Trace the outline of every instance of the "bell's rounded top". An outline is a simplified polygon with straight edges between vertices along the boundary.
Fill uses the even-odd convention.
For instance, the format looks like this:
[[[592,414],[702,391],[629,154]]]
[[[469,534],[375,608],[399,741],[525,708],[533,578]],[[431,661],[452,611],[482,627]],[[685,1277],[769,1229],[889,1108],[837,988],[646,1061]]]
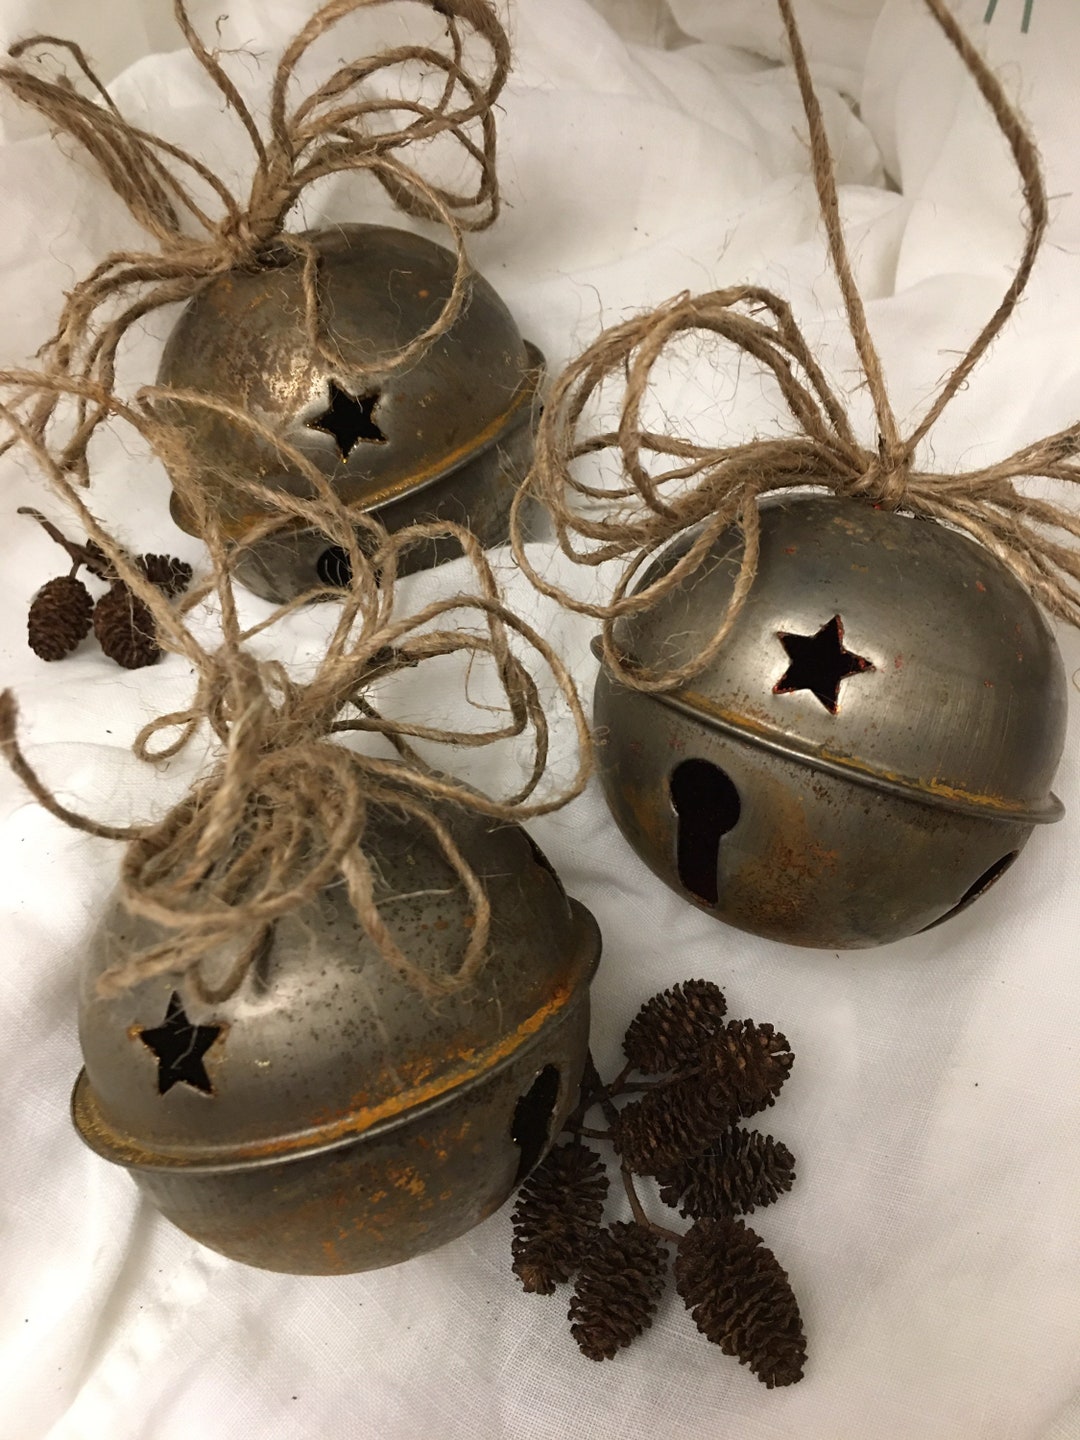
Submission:
[[[95,936],[82,975],[79,1030],[85,1065],[73,1098],[74,1121],[87,1143],[111,1160],[137,1168],[230,1168],[265,1163],[348,1143],[472,1087],[528,1046],[578,998],[598,962],[599,934],[588,912],[567,898],[551,867],[523,829],[440,807],[440,817],[485,885],[493,908],[489,957],[473,983],[442,998],[430,1000],[388,967],[356,920],[341,884],[329,887],[305,908],[280,920],[239,989],[223,1003],[205,1004],[182,977],[156,976],[115,997],[101,997],[95,983],[106,966],[162,937],[161,929],[131,918],[117,901]],[[378,857],[376,898],[389,931],[411,964],[430,976],[450,975],[458,966],[473,919],[467,896],[426,827],[386,810],[371,815],[364,844]]]
[[[448,330],[408,366],[381,370],[379,364],[412,342],[437,319],[453,287],[457,257],[437,243],[407,231],[375,225],[344,224],[303,235],[317,251],[320,316],[328,338],[341,354],[337,365],[312,352],[305,324],[304,265],[297,255],[260,270],[233,270],[216,279],[188,303],[167,340],[158,374],[159,385],[205,393],[251,414],[307,456],[334,483],[343,502],[369,508],[440,477],[495,443],[506,430],[529,419],[542,366],[540,354],[523,340],[508,309],[484,277],[472,274],[463,310]],[[228,533],[239,536],[259,515],[257,501],[229,482],[236,473],[302,496],[309,488],[299,475],[289,475],[280,455],[239,424],[199,406],[166,401],[160,408],[181,426],[202,482],[215,498]],[[194,528],[179,496],[173,514],[183,528]]]
[[[1056,819],[1062,807],[1049,790],[1064,744],[1068,692],[1062,661],[1050,628],[1027,591],[992,554],[968,538],[933,521],[878,509],[860,501],[804,492],[772,497],[761,505],[761,552],[756,580],[721,652],[705,670],[676,692],[658,698],[712,727],[876,787],[897,790],[945,807],[1005,818]],[[701,651],[730,600],[742,550],[741,536],[733,530],[718,540],[708,565],[645,613],[618,621],[615,640],[626,658],[654,670],[679,666]],[[641,584],[669,569],[691,540],[685,535],[661,552]]]

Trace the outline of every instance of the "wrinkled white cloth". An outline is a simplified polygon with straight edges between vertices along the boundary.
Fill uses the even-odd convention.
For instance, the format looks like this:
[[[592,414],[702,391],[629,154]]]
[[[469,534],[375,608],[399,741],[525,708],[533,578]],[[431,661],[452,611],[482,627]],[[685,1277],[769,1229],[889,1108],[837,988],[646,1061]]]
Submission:
[[[0,1177],[0,1435],[5,1440],[181,1440],[255,1434],[262,1439],[617,1440],[646,1434],[682,1440],[1063,1440],[1080,1435],[1080,1221],[1080,969],[1077,965],[1080,700],[1075,702],[1058,788],[1068,818],[1037,833],[1007,880],[949,925],[874,953],[801,952],[727,930],[671,894],[626,847],[596,791],[531,828],[568,886],[599,918],[606,952],[594,986],[594,1046],[602,1069],[616,1062],[620,1033],[648,993],[691,975],[712,976],[728,989],[732,1013],[775,1022],[791,1039],[798,1061],[767,1128],[798,1155],[793,1192],[752,1220],[790,1274],[805,1316],[811,1358],[802,1384],[772,1393],[706,1343],[671,1293],[646,1337],[603,1366],[580,1358],[565,1325],[566,1299],[523,1296],[510,1273],[507,1211],[440,1252],[385,1272],[334,1279],[288,1278],[249,1271],[198,1247],[139,1202],[129,1179],[83,1149],[67,1121],[68,1093],[79,1063],[74,1009],[78,960],[116,876],[117,847],[65,830],[0,773],[0,1048],[6,1085]],[[607,323],[678,291],[755,279],[790,295],[831,375],[848,385],[855,370],[817,220],[799,105],[771,7],[762,0],[647,0],[595,10],[582,0],[509,0],[517,63],[500,124],[506,215],[471,247],[476,260],[556,367]],[[837,152],[853,255],[900,416],[913,418],[997,302],[1018,247],[1018,187],[977,96],[915,0],[800,0]],[[1080,133],[1073,72],[1080,17],[1066,0],[1037,0],[1030,34],[1020,34],[1021,0],[1002,0],[987,27],[984,0],[960,0],[958,11],[1022,100],[1047,163],[1054,222],[1029,299],[933,435],[932,460],[944,469],[1004,453],[1074,419],[1080,408],[1078,206],[1072,180]],[[4,460],[0,630],[3,681],[18,692],[31,757],[67,801],[110,821],[158,813],[182,794],[195,758],[149,773],[126,748],[141,722],[186,700],[191,678],[178,658],[129,675],[86,648],[62,665],[44,666],[25,647],[25,606],[64,557],[15,507],[29,502],[63,516],[24,461]],[[127,214],[70,150],[3,106],[0,360],[25,360],[45,336],[63,290],[111,248],[137,238]],[[240,175],[245,153],[159,6],[134,0],[91,10],[78,0],[3,0],[0,40],[34,29],[75,36],[100,63],[124,109]],[[93,503],[130,544],[201,558],[198,544],[171,526],[165,478],[120,436],[98,454]],[[661,400],[692,434],[747,427],[769,409],[760,384],[735,385],[734,358],[707,349],[670,375]],[[504,556],[499,567],[510,601],[558,645],[588,696],[592,625],[540,601]],[[272,53],[306,12],[301,0],[236,0],[219,22],[222,47]],[[305,202],[306,223],[392,214],[363,179],[336,183]],[[170,316],[155,316],[133,338],[123,372],[132,385],[151,378]],[[457,704],[415,675],[393,696],[398,714]],[[317,645],[326,613],[297,617],[282,642],[300,657]],[[456,564],[402,589],[410,604],[461,585]],[[485,756],[464,774],[498,786],[515,764],[512,754]],[[540,548],[536,559],[579,588],[592,581]],[[267,70],[241,57],[235,72],[253,97]],[[1080,637],[1061,634],[1068,674],[1080,676]],[[556,723],[556,768],[570,764],[566,717]],[[209,33],[221,7],[201,0],[190,8]],[[873,435],[864,395],[853,401],[864,435]]]

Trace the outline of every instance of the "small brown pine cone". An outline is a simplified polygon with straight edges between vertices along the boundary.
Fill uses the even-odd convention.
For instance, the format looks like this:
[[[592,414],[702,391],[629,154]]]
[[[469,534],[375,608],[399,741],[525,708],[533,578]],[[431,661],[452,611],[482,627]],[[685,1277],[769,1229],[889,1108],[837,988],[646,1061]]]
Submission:
[[[681,1207],[680,1214],[691,1218],[731,1216],[771,1204],[780,1194],[790,1189],[795,1179],[794,1157],[783,1144],[757,1131],[732,1128],[723,1134],[711,1149],[672,1168],[657,1174],[661,1198],[668,1206]]]
[[[751,1020],[733,1020],[710,1042],[702,1060],[702,1074],[708,1077],[719,1092],[727,1096],[736,1115],[746,1117],[772,1105],[790,1072],[794,1059],[786,1038],[769,1024],[756,1024]]]
[[[32,600],[28,615],[28,645],[42,660],[51,661],[62,659],[73,651],[89,632],[92,624],[93,601],[84,584],[73,575],[56,577],[43,585]]]
[[[706,1043],[719,1033],[727,1007],[723,993],[717,985],[705,980],[688,980],[652,997],[644,1003],[627,1030],[623,1045],[626,1056],[636,1069],[647,1074],[657,1074],[695,1063]]]
[[[184,591],[190,583],[192,576],[192,567],[186,562],[171,556],[148,553],[137,558],[136,564],[146,578],[167,596],[172,597]]]
[[[513,1267],[527,1293],[553,1294],[557,1284],[567,1282],[576,1271],[599,1228],[609,1181],[601,1158],[594,1150],[575,1141],[554,1148],[521,1186],[512,1217],[514,1236],[512,1243]]]
[[[675,1284],[700,1331],[723,1351],[747,1365],[768,1388],[792,1384],[801,1379],[806,1358],[806,1343],[799,1308],[785,1272],[760,1237],[738,1219],[705,1218],[698,1220],[681,1240],[675,1262]]]
[[[82,549],[82,562],[85,566],[94,576],[112,584],[117,578],[112,563],[102,548],[95,542],[91,540]]]
[[[145,667],[156,662],[162,653],[156,640],[153,618],[146,604],[121,582],[117,582],[98,600],[93,612],[93,628],[104,653],[124,668],[133,669]]]
[[[572,1335],[584,1355],[593,1360],[609,1359],[649,1327],[664,1288],[668,1258],[667,1248],[648,1230],[634,1222],[618,1222],[598,1232],[581,1268],[569,1310]]]
[[[716,1086],[707,1077],[691,1076],[648,1091],[637,1100],[623,1107],[611,1128],[611,1138],[622,1160],[634,1172],[647,1176],[667,1170],[711,1147],[738,1117],[724,1088]]]

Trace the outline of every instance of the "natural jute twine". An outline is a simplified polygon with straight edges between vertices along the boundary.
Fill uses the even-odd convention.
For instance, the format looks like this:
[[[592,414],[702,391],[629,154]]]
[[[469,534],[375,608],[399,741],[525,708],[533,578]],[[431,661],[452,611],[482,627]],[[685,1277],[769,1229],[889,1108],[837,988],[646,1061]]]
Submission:
[[[417,44],[401,45],[344,63],[310,94],[290,100],[296,68],[313,43],[354,12],[406,0],[328,0],[288,44],[275,70],[265,136],[218,58],[196,34],[183,0],[173,0],[174,14],[192,53],[250,139],[255,161],[250,192],[242,201],[196,156],[125,121],[78,45],[43,34],[18,43],[0,69],[0,84],[89,152],[109,184],[152,239],[153,248],[111,253],[67,295],[56,332],[38,354],[44,374],[89,383],[76,391],[77,421],[61,446],[51,437],[58,464],[88,481],[87,446],[108,411],[89,397],[113,390],[117,350],[130,325],[160,306],[189,299],[212,280],[235,268],[254,269],[296,261],[302,265],[305,325],[312,351],[340,368],[340,356],[320,314],[317,252],[311,243],[283,226],[302,191],[326,175],[354,171],[369,172],[407,214],[443,222],[456,246],[457,263],[452,290],[434,322],[394,354],[378,356],[380,372],[409,364],[454,323],[468,297],[471,274],[462,236],[491,224],[499,210],[494,107],[508,73],[511,47],[489,0],[407,0],[441,16],[446,25],[447,51]],[[415,167],[427,141],[451,136],[477,173],[475,189],[453,190],[429,180]],[[441,91],[433,101],[369,93],[373,78],[419,66]],[[44,443],[64,384],[52,389],[35,387],[15,401],[29,404],[24,423]],[[66,51],[95,93],[83,95],[65,74],[53,80],[41,68],[39,52],[46,47]],[[478,79],[465,64],[469,34],[483,42],[491,57],[487,74]],[[212,193],[214,214],[196,199],[195,185]],[[349,379],[362,379],[363,368],[350,364]]]
[[[82,400],[110,419],[132,424],[168,467],[210,550],[210,575],[174,602],[159,592],[90,511],[83,490],[14,407],[0,403],[0,417],[36,459],[52,487],[105,552],[118,575],[151,608],[162,648],[183,655],[197,674],[196,692],[186,710],[157,718],[142,729],[133,748],[146,761],[174,755],[207,724],[220,743],[220,760],[160,822],[122,827],[100,823],[65,806],[32,766],[17,740],[17,707],[11,690],[0,695],[0,749],[19,778],[49,812],[86,834],[127,841],[119,894],[129,913],[163,927],[161,942],[110,967],[99,982],[103,993],[114,993],[158,973],[185,974],[205,1000],[219,1000],[237,989],[280,917],[307,904],[327,885],[342,882],[359,922],[388,964],[428,997],[469,984],[484,962],[490,934],[491,909],[482,883],[431,804],[448,801],[496,821],[514,822],[551,811],[582,791],[590,765],[588,728],[571,677],[549,643],[501,602],[488,558],[469,531],[450,523],[418,524],[391,535],[372,518],[347,508],[311,461],[249,415],[195,394],[184,399],[226,413],[233,423],[246,425],[312,486],[305,500],[237,479],[277,512],[248,537],[251,543],[298,522],[317,529],[347,554],[354,578],[343,594],[334,631],[310,678],[300,682],[277,660],[256,658],[249,643],[319,592],[298,597],[246,631],[237,618],[232,571],[243,550],[225,541],[218,516],[174,448],[178,437],[154,412],[162,391],[149,387],[129,405],[88,382],[16,371],[0,374],[0,387],[25,395],[41,387]],[[398,947],[374,897],[378,858],[363,847],[367,817],[378,806],[410,818],[431,834],[468,896],[473,917],[458,964],[439,977],[420,971]],[[492,665],[506,704],[486,729],[474,732],[395,720],[378,713],[367,690],[375,679],[453,653]],[[531,736],[532,769],[523,787],[503,800],[491,800],[425,765],[412,746],[416,739],[472,748],[523,735]],[[472,592],[435,601],[411,615],[395,615],[395,585],[400,559],[409,548],[436,537],[455,539],[472,568]],[[549,731],[543,696],[514,643],[548,669],[573,719],[580,748],[577,773],[553,795],[536,796],[548,759]],[[213,650],[196,638],[186,616],[213,593],[220,604],[221,644]],[[345,732],[379,733],[391,742],[399,759],[361,753],[339,742]]]
[[[1021,179],[1026,215],[1026,241],[1017,270],[999,306],[949,376],[926,413],[908,436],[901,435],[844,243],[832,155],[790,0],[778,0],[809,125],[814,177],[831,255],[879,430],[877,446],[867,449],[857,438],[841,398],[831,387],[786,302],[765,288],[737,286],[697,296],[685,294],[605,332],[556,381],[540,425],[534,464],[513,516],[515,557],[539,590],[570,608],[602,619],[604,662],[622,683],[640,690],[662,691],[683,685],[709,665],[724,644],[755,580],[759,548],[759,499],[770,492],[805,485],[941,521],[964,531],[998,557],[1050,614],[1080,625],[1080,552],[1068,542],[1080,538],[1080,517],[1069,509],[1024,493],[1013,482],[1028,476],[1080,482],[1080,424],[1053,434],[992,465],[956,474],[925,473],[912,468],[917,448],[1010,318],[1026,286],[1045,230],[1048,209],[1036,148],[1001,86],[942,0],[923,2],[965,64],[1008,143]],[[716,448],[642,428],[642,408],[650,393],[653,370],[672,342],[687,332],[717,337],[772,373],[798,430],[790,435]],[[613,634],[618,617],[644,612],[706,564],[720,537],[734,526],[742,533],[742,555],[732,597],[709,642],[683,666],[660,671],[636,667],[619,653]],[[595,566],[614,559],[628,560],[609,602],[591,604],[562,591],[532,566],[522,540],[522,504],[527,493],[536,495],[551,512],[561,550],[578,563]],[[625,386],[618,429],[590,433],[585,412],[601,386],[621,380]],[[694,526],[701,526],[675,564],[634,592],[630,587],[641,567],[670,539]],[[610,449],[625,481],[620,489],[591,486],[575,474],[576,462]],[[597,518],[582,513],[581,502],[606,504]],[[646,458],[659,457],[668,467],[651,471]]]

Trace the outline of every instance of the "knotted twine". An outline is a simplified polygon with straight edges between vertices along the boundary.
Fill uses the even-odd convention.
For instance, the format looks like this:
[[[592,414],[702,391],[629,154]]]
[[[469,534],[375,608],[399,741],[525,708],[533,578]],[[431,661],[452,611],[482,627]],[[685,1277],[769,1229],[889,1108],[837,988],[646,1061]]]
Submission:
[[[415,217],[442,221],[454,242],[457,262],[451,291],[434,322],[395,353],[377,356],[380,373],[410,364],[454,324],[469,294],[470,272],[463,234],[490,226],[499,211],[494,108],[510,67],[510,44],[489,0],[410,0],[445,20],[447,49],[408,43],[345,62],[310,93],[292,104],[290,94],[297,66],[314,43],[354,12],[404,0],[328,0],[285,48],[274,73],[266,135],[218,59],[195,32],[183,0],[172,0],[175,18],[193,55],[246,133],[256,158],[249,195],[243,201],[197,156],[126,121],[77,44],[42,34],[15,44],[0,71],[0,84],[85,149],[156,248],[112,252],[68,294],[55,332],[38,353],[43,373],[58,380],[56,389],[31,384],[25,425],[40,444],[45,442],[66,377],[89,384],[75,391],[77,421],[63,445],[53,445],[59,465],[88,483],[87,447],[110,411],[91,397],[113,391],[117,348],[133,323],[160,306],[189,299],[227,271],[301,263],[305,329],[312,352],[340,369],[341,355],[320,314],[317,251],[311,242],[284,229],[286,218],[307,186],[332,174],[361,170],[373,176],[401,209]],[[477,174],[474,188],[452,189],[423,177],[412,157],[443,135],[456,142]],[[440,88],[436,98],[370,94],[371,81],[418,66]],[[28,62],[45,46],[65,50],[95,93],[83,95],[66,75],[53,79]],[[470,34],[490,51],[490,67],[480,79],[465,64]],[[349,364],[349,379],[358,382],[371,366]],[[209,191],[210,209],[196,197],[198,188]]]
[[[879,430],[876,449],[859,443],[842,399],[830,385],[785,300],[761,286],[735,286],[696,296],[681,294],[656,309],[607,330],[558,377],[539,426],[534,464],[511,515],[515,556],[537,589],[575,611],[602,619],[603,661],[623,684],[642,691],[665,691],[684,685],[713,661],[729,635],[756,577],[759,551],[759,500],[770,492],[806,485],[939,521],[963,531],[994,554],[1052,615],[1080,626],[1080,553],[1066,541],[1080,539],[1080,517],[1068,509],[1021,492],[1014,482],[1028,476],[1080,482],[1080,425],[1072,425],[990,465],[946,476],[914,469],[917,448],[1005,325],[1026,287],[1047,224],[1047,204],[1037,151],[1000,84],[942,0],[923,2],[962,60],[1006,139],[1022,182],[1026,240],[1016,272],[999,306],[947,379],[925,415],[907,436],[901,435],[844,243],[833,160],[791,1],[778,0],[810,133],[813,174],[831,256]],[[642,408],[649,397],[653,371],[672,343],[690,331],[721,339],[771,373],[798,429],[782,438],[757,438],[728,447],[704,445],[642,427]],[[707,564],[720,537],[734,527],[742,534],[741,558],[730,601],[710,640],[682,666],[648,670],[620,654],[613,632],[618,617],[645,612]],[[617,558],[627,560],[609,601],[594,604],[565,593],[534,568],[524,548],[521,509],[526,494],[536,494],[552,516],[559,546],[570,559],[592,567]],[[591,433],[584,414],[602,386],[623,377],[624,389],[618,428]],[[668,540],[699,525],[675,563],[631,592],[637,572]],[[590,485],[575,473],[575,463],[611,451],[623,482],[613,489]],[[645,457],[660,457],[669,467],[651,473]],[[599,500],[605,507],[597,517],[581,511]]]
[[[571,677],[550,645],[501,601],[490,565],[478,541],[461,525],[421,523],[390,535],[377,521],[344,505],[308,458],[256,419],[233,407],[185,391],[184,396],[246,426],[311,483],[309,499],[267,490],[240,475],[236,482],[276,511],[246,538],[252,543],[298,523],[315,527],[348,555],[353,577],[345,592],[325,586],[280,606],[254,627],[240,627],[232,573],[244,549],[228,542],[202,488],[182,464],[171,473],[209,548],[210,574],[176,601],[162,595],[92,512],[81,488],[14,405],[0,402],[0,417],[37,460],[50,484],[106,554],[117,574],[152,611],[162,648],[185,656],[198,678],[190,706],[150,721],[135,738],[135,754],[148,761],[174,755],[207,725],[219,742],[220,758],[161,821],[125,826],[106,825],[65,806],[32,766],[17,741],[17,706],[10,690],[0,695],[0,749],[18,777],[49,812],[85,834],[126,841],[119,893],[128,912],[163,929],[161,941],[110,966],[98,981],[103,994],[116,993],[158,973],[187,974],[197,993],[212,1003],[233,994],[266,944],[277,919],[306,905],[327,885],[342,883],[358,921],[387,963],[428,998],[467,985],[484,965],[492,915],[482,882],[437,811],[445,801],[496,821],[515,822],[554,810],[582,791],[590,765],[588,728]],[[412,820],[433,839],[468,896],[473,919],[458,966],[436,976],[418,969],[398,947],[376,901],[377,856],[364,849],[364,833],[371,810],[381,807]],[[373,681],[440,656],[458,655],[492,664],[505,705],[486,729],[471,731],[383,717],[368,692]],[[493,800],[427,766],[413,747],[414,740],[473,747],[530,735],[532,764],[524,785],[504,800]],[[154,407],[164,391],[149,386],[128,404],[86,380],[11,370],[0,374],[0,388],[26,395],[37,389],[73,397],[135,428],[169,469],[181,440]],[[413,615],[395,614],[395,589],[400,560],[410,548],[438,537],[456,539],[471,568],[473,590],[429,603]],[[250,643],[310,598],[338,598],[341,610],[312,676],[301,682],[278,660],[256,658]],[[571,715],[579,743],[578,772],[553,795],[536,795],[548,761],[548,723],[541,689],[510,641],[548,668]],[[193,609],[215,594],[220,608],[221,644],[214,650],[199,641],[187,620]],[[392,743],[398,758],[363,753],[340,743],[349,731],[382,735]]]

